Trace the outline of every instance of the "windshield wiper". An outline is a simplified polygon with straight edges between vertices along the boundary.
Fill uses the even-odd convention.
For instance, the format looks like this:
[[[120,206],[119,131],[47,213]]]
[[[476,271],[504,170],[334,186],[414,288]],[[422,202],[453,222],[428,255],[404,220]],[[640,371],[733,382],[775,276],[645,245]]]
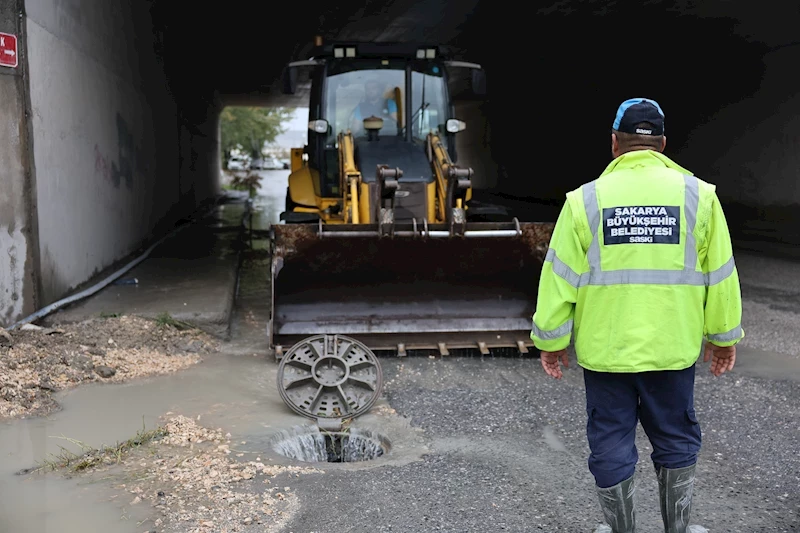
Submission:
[[[411,121],[412,125],[418,115],[430,106],[430,102],[423,102],[421,105],[415,112],[412,116]],[[421,130],[421,125],[420,128]]]
[[[423,120],[424,111],[430,103],[426,102],[425,94],[425,90],[426,80],[427,76],[422,72],[423,79],[422,84],[422,92],[421,97],[422,103],[420,107],[415,114],[420,114],[419,120],[420,124],[419,131],[419,137],[422,138]],[[413,116],[412,118],[412,125],[413,123]]]
[[[427,75],[422,73],[423,78],[422,85],[422,91],[421,98],[422,102],[420,106],[414,113],[407,124],[402,128],[402,134],[405,134],[406,128],[413,124],[418,115],[419,115],[430,106],[430,102],[425,102],[425,87]],[[420,117],[419,137],[422,138],[422,120]]]

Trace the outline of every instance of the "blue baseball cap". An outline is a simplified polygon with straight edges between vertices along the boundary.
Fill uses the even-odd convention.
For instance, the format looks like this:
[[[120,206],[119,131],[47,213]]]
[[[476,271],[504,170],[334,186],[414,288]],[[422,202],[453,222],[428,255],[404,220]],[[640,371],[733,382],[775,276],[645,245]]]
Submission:
[[[653,100],[645,98],[635,98],[624,101],[619,107],[612,128],[617,131],[633,134],[643,135],[660,136],[664,134],[664,114],[658,103]],[[645,123],[649,125],[647,128],[636,126],[641,123]]]

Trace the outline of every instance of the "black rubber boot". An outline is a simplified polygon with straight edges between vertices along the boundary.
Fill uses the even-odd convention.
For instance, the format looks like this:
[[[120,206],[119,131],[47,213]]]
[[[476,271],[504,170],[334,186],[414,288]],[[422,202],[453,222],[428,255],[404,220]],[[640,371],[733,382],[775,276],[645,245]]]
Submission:
[[[606,525],[600,525],[594,533],[635,533],[635,489],[634,476],[612,487],[606,488],[596,488],[602,511],[606,521]]]
[[[692,507],[693,489],[696,465],[686,467],[677,469],[669,469],[661,467],[658,473],[658,479],[661,510],[665,533],[707,533],[708,530],[701,526],[689,525],[689,521]]]

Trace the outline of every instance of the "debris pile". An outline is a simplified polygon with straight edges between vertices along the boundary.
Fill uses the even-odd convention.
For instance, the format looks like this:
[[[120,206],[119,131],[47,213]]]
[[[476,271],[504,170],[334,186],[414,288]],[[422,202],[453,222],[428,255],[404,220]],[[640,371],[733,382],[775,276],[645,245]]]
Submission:
[[[294,478],[301,474],[322,473],[319,469],[267,464],[256,454],[254,460],[243,459],[245,452],[236,450],[229,434],[223,435],[222,430],[203,427],[193,419],[181,415],[172,416],[163,425],[165,436],[152,441],[150,450],[142,450],[123,459],[124,479],[138,480],[132,484],[128,482],[117,486],[130,494],[130,505],[153,505],[155,513],[149,526],[159,532],[199,533],[278,532],[285,526],[298,509],[298,500],[289,486],[272,487],[273,478],[281,473]]]
[[[132,316],[94,318],[79,323],[49,328],[27,325],[10,332],[0,329],[0,419],[40,416],[57,409],[57,405],[50,393],[88,382],[122,382],[141,377],[175,372],[200,362],[203,355],[217,352],[220,346],[213,338],[199,330],[186,328],[182,323],[168,320],[153,320]]]

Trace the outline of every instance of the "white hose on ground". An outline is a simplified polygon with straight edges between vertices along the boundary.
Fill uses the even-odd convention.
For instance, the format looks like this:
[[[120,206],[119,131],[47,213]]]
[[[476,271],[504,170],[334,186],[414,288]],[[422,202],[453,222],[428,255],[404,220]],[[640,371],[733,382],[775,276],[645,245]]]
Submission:
[[[85,298],[98,292],[115,281],[147,258],[154,249],[166,240],[195,222],[217,206],[219,202],[219,198],[214,206],[205,211],[200,216],[194,217],[182,225],[177,227],[150,246],[147,250],[132,261],[121,268],[98,283],[76,294],[53,303],[26,317],[6,328],[8,331],[13,330],[18,327],[44,317],[63,306]],[[249,211],[250,206],[248,201],[247,211]]]

